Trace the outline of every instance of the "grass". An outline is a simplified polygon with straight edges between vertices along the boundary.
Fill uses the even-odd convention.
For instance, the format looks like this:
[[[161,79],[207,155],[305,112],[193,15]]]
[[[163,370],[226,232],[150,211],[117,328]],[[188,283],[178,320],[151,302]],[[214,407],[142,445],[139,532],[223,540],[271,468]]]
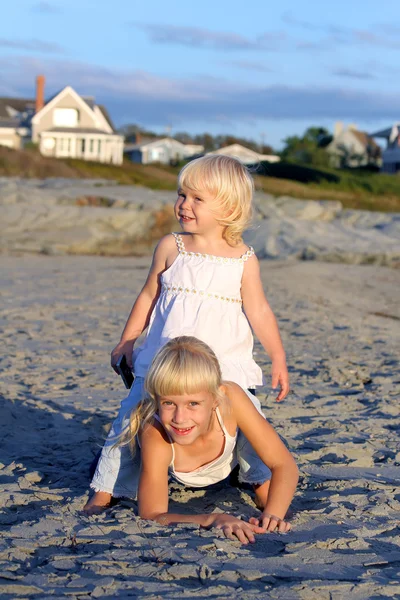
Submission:
[[[277,196],[289,196],[300,199],[319,200],[335,200],[340,201],[345,208],[387,212],[400,212],[400,194],[390,193],[372,194],[358,190],[352,191],[342,190],[339,186],[335,187],[335,184],[305,184],[294,181],[272,177],[255,176],[256,189]],[[386,177],[378,174],[376,177]]]
[[[267,165],[268,175],[255,175],[256,189],[277,196],[290,196],[295,198],[315,200],[338,200],[347,208],[389,212],[400,212],[400,176],[365,172],[328,169],[313,169],[300,165],[277,163],[277,166]],[[139,185],[156,190],[175,190],[179,168],[160,165],[144,165],[127,162],[120,166],[68,159],[62,160],[42,157],[35,149],[16,151],[0,146],[0,176],[15,176],[33,178],[65,177],[70,178],[95,178],[112,180],[122,185]]]

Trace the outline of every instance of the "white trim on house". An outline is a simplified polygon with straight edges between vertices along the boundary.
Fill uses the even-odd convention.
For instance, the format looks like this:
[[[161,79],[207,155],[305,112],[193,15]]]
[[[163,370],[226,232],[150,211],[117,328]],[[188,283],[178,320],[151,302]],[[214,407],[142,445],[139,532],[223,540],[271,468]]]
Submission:
[[[78,102],[88,114],[92,119],[94,115],[94,112],[75,90],[71,86],[67,86],[62,90],[45,105],[41,110],[36,113],[32,119],[32,124],[37,124],[44,115],[64,96],[70,93],[76,98]]]
[[[103,163],[114,164],[121,164],[123,161],[123,136],[116,134],[110,134],[105,131],[95,131],[73,130],[72,129],[65,131],[43,131],[40,135],[39,148],[42,155],[57,158],[70,158],[94,161]]]
[[[103,128],[111,134],[115,133],[114,132],[98,105],[94,105],[93,110],[97,119],[100,121],[98,125],[103,126],[105,127]]]
[[[118,138],[124,138],[117,133],[110,134],[107,132],[101,130],[97,131],[91,131],[79,130],[78,128],[74,131],[64,131],[45,130],[40,133],[40,137],[64,137],[68,136],[83,137],[97,137]]]

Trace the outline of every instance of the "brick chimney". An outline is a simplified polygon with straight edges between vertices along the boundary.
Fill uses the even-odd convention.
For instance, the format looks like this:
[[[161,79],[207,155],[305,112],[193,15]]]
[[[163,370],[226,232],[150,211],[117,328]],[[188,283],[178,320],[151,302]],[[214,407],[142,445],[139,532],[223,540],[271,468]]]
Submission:
[[[44,106],[45,102],[44,97],[45,75],[38,75],[36,78],[36,96],[35,113],[39,112]]]

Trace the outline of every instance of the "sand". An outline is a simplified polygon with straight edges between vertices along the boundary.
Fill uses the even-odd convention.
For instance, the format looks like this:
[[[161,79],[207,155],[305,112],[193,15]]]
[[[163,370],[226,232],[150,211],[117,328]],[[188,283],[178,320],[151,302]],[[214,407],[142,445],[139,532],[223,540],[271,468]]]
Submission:
[[[399,270],[382,267],[308,262],[262,261],[262,275],[267,295],[279,319],[290,366],[292,391],[286,402],[277,406],[266,387],[260,395],[267,417],[287,439],[301,470],[301,480],[293,505],[293,531],[286,535],[268,534],[258,537],[255,545],[245,547],[224,539],[220,531],[182,525],[166,528],[136,518],[134,501],[124,501],[100,516],[86,517],[80,511],[88,496],[88,467],[124,395],[124,387],[109,366],[109,353],[119,337],[129,309],[146,276],[149,259],[57,256],[2,256],[0,290],[3,309],[1,321],[2,360],[1,455],[0,486],[1,491],[0,598],[149,598],[266,598],[319,600],[400,598],[400,507],[399,382],[398,356],[400,329],[398,298]],[[225,510],[246,518],[256,513],[250,492],[220,485],[206,491],[191,491],[175,485],[170,492],[176,511]],[[265,354],[257,344],[257,359],[269,377],[270,366]]]

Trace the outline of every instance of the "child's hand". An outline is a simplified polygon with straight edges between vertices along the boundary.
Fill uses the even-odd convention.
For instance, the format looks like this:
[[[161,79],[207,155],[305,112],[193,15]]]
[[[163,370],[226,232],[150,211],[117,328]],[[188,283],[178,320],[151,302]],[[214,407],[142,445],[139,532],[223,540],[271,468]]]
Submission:
[[[281,359],[279,360],[272,360],[272,388],[275,389],[280,385],[280,391],[276,399],[277,403],[281,401],[288,395],[289,391],[289,378],[286,361]]]
[[[253,517],[249,519],[249,523],[256,526],[262,527],[264,532],[266,531],[270,532],[285,533],[289,532],[291,529],[291,525],[286,521],[276,516],[269,513],[264,510],[262,513],[260,518]]]
[[[132,356],[134,341],[129,340],[127,341],[122,341],[118,343],[116,347],[112,350],[111,355],[111,366],[115,372],[119,375],[118,370],[117,372],[116,365],[119,358],[123,355],[125,355],[128,366],[131,370],[133,368],[132,361]]]
[[[222,514],[218,513],[213,521],[212,526],[222,530],[226,538],[233,540],[238,539],[242,544],[255,543],[255,533],[265,533],[265,528],[261,527],[258,523],[252,523],[241,520],[231,515],[223,513]]]

